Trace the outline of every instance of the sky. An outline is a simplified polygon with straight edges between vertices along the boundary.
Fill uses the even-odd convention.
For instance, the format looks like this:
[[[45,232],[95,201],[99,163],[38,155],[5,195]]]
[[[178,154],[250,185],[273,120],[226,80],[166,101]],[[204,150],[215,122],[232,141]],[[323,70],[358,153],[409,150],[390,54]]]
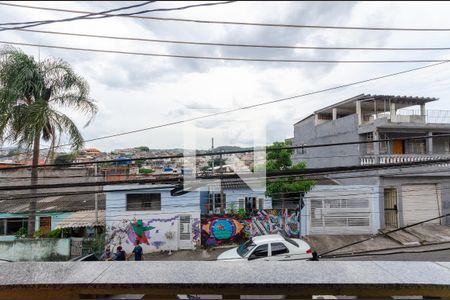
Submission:
[[[38,47],[18,46],[22,51],[41,59],[48,57],[60,58],[70,63],[76,72],[87,80],[90,86],[90,95],[100,108],[94,120],[85,128],[86,116],[61,108],[75,120],[85,139],[135,130],[315,91],[425,65],[428,63],[363,64],[324,64],[230,61],[185,59],[85,52]],[[359,85],[200,120],[86,143],[86,147],[95,147],[104,151],[122,148],[145,146],[152,148],[182,148],[188,145],[201,149],[210,148],[212,136],[216,145],[253,146],[279,141],[293,136],[293,124],[321,108],[362,93],[436,97],[441,100],[428,104],[428,109],[445,110],[450,106],[449,65],[444,64],[437,67]],[[38,26],[32,29],[77,33],[204,42],[305,46],[372,47],[450,47],[450,32],[426,32],[311,29],[193,23],[117,17],[98,20],[82,20]],[[146,15],[165,17],[245,22],[348,26],[450,28],[450,2],[268,2],[249,1],[175,11],[150,13]],[[450,59],[449,51],[355,51],[243,48],[188,45],[115,40],[56,35],[9,30],[0,32],[0,41],[113,50],[183,55],[283,59],[342,60]],[[0,22],[19,22],[73,17],[79,14],[3,6],[0,5]],[[19,3],[42,7],[60,8],[95,12],[130,5],[130,2],[51,2],[29,1]],[[135,10],[185,6],[185,1],[168,2],[157,1]]]

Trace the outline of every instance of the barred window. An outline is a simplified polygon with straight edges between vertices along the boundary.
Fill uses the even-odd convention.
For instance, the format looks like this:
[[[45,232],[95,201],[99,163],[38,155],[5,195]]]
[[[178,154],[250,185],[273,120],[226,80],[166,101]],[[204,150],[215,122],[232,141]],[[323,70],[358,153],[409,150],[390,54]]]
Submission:
[[[159,193],[140,193],[138,194],[127,194],[127,211],[153,210],[161,210],[161,194]]]

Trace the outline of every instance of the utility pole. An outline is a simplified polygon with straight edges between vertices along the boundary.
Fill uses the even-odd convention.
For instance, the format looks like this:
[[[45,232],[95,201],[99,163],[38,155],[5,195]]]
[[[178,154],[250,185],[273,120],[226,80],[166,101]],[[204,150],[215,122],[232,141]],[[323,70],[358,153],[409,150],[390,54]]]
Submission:
[[[221,213],[224,213],[225,211],[224,190],[223,192],[223,164],[222,153],[223,149],[221,149],[220,152],[220,157],[219,155],[220,163],[220,189]]]
[[[94,197],[95,211],[95,224],[96,224],[94,228],[95,228],[95,236],[97,239],[97,233],[99,223],[98,212],[98,187],[96,184],[95,189]],[[94,164],[94,174],[95,182],[97,183],[98,180],[97,175],[97,165],[99,164],[95,163]]]

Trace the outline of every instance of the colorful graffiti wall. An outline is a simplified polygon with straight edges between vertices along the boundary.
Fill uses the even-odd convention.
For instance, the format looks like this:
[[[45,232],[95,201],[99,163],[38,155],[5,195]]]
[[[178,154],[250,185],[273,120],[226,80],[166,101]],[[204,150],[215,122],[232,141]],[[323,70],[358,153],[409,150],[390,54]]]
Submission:
[[[179,218],[178,214],[169,216],[137,217],[130,219],[123,219],[110,223],[107,227],[107,233],[106,244],[114,247],[121,245],[127,252],[132,250],[136,241],[139,241],[145,253],[160,251],[177,250],[178,246]],[[191,221],[191,240],[194,247],[200,244],[200,218],[193,218]]]
[[[202,245],[206,247],[230,243],[240,243],[248,238],[260,235],[276,233],[283,230],[289,236],[294,237],[298,237],[300,233],[300,224],[298,211],[294,211],[271,209],[273,210],[261,210],[253,213],[242,219],[238,220],[236,216],[228,215],[221,216],[213,215],[206,215],[202,217],[202,230],[201,241]]]

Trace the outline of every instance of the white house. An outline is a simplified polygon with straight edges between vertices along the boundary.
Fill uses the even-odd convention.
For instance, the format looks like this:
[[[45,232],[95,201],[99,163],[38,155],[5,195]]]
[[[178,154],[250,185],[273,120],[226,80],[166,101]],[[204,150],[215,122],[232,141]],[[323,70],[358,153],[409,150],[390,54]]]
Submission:
[[[106,196],[106,219],[107,243],[113,246],[121,245],[128,254],[133,249],[135,241],[139,240],[145,253],[166,250],[193,249],[200,241],[200,191],[180,192],[179,188],[172,185],[133,184],[129,185],[112,186],[105,188]]]

